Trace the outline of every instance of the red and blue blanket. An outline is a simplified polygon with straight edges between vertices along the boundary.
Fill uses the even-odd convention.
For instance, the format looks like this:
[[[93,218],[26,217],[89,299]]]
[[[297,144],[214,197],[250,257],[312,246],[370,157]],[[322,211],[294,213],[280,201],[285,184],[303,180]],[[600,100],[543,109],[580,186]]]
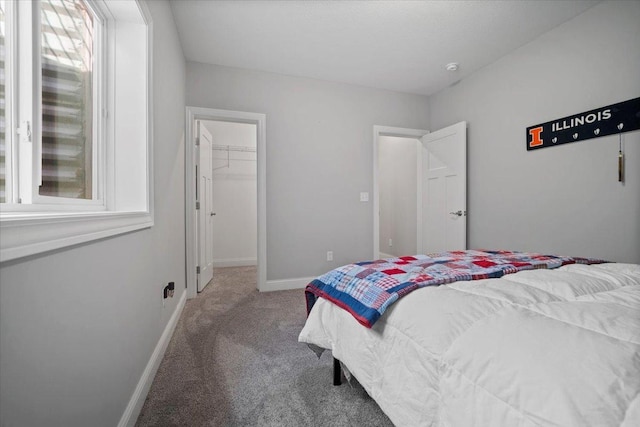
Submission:
[[[506,251],[468,250],[444,252],[435,254],[407,256],[373,261],[368,261],[342,266],[319,277],[306,286],[305,291],[308,314],[318,297],[325,298],[351,313],[360,323],[369,329],[378,320],[389,306],[403,296],[417,289],[428,286],[435,286],[460,281],[498,278],[504,275],[530,269],[550,269],[573,263],[592,264],[607,262],[602,260]]]

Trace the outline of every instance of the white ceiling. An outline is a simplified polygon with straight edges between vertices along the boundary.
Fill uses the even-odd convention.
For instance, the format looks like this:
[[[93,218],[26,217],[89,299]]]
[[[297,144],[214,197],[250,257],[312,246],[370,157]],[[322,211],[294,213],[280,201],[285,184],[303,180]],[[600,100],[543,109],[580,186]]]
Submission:
[[[430,95],[459,80],[581,13],[598,2],[585,0],[543,1],[533,0],[489,1],[239,1],[172,0],[172,8],[186,60],[353,84],[396,91]],[[450,62],[460,62],[460,68],[456,73],[446,72],[445,65]]]

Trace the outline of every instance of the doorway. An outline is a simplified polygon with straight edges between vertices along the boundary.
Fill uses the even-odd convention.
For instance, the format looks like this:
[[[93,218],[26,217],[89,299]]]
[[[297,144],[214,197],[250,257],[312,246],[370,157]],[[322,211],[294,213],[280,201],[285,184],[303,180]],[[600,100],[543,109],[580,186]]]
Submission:
[[[186,246],[187,297],[194,298],[203,287],[206,277],[200,277],[203,271],[202,264],[209,262],[202,260],[202,239],[212,238],[210,260],[212,267],[225,267],[247,265],[257,265],[257,290],[263,290],[266,283],[266,130],[266,116],[261,114],[193,107],[187,107],[185,157],[186,215]],[[211,137],[210,158],[211,186],[203,198],[203,172],[200,167],[204,139],[202,131]],[[211,231],[207,231],[199,225],[203,219],[211,220]],[[209,209],[202,204],[210,197]],[[250,207],[254,214],[243,212]],[[245,188],[241,195],[236,191],[241,188]],[[241,216],[236,208],[243,210]],[[242,235],[234,234],[240,230]],[[203,229],[204,234],[198,230]]]
[[[374,126],[373,155],[373,199],[374,219],[373,258],[389,257],[466,249],[466,122],[461,122],[431,133],[425,130],[379,126]],[[399,236],[401,241],[395,240],[394,236]]]
[[[388,246],[388,237],[384,236],[385,240],[381,245],[381,214],[384,221],[395,209],[383,201],[382,206],[380,197],[381,178],[385,179],[385,169],[383,164],[382,177],[380,169],[381,139],[387,139],[388,144],[382,141],[383,148],[388,145],[393,150],[392,144],[396,142],[417,140],[430,132],[426,130],[380,126],[374,126],[373,150],[373,209],[374,213],[373,230],[373,259],[384,257],[395,251]],[[422,249],[418,237],[422,234],[421,217],[422,204],[418,197],[421,193],[421,182],[417,178],[421,172],[422,163],[420,159],[420,151],[416,149],[415,158],[415,170],[416,176],[415,189],[413,195],[410,194],[404,198],[413,198],[415,202],[415,211],[402,213],[414,218],[412,223],[415,224],[415,253],[420,253]],[[383,192],[390,191],[392,186],[389,182],[382,183]],[[389,226],[388,221],[384,225],[383,235]],[[385,207],[385,213],[381,213],[381,207]],[[405,256],[414,254],[401,254]]]
[[[418,175],[417,159],[420,148],[420,141],[415,138],[389,136],[381,135],[379,139],[378,163],[379,193],[379,245],[380,251],[379,258],[389,258],[417,254],[417,220],[419,196],[417,191]]]
[[[213,267],[218,268],[253,266],[257,265],[257,129],[255,124],[220,121],[200,121],[212,135],[212,193],[213,225],[212,229],[213,239],[212,251]]]

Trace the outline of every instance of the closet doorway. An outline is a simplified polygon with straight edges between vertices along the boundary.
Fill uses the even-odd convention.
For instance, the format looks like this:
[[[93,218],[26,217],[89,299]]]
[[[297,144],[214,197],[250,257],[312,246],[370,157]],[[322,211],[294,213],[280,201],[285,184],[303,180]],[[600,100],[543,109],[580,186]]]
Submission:
[[[378,140],[378,189],[379,211],[379,247],[380,252],[378,258],[390,258],[418,254],[417,228],[418,220],[418,169],[417,160],[421,144],[417,138],[413,138],[381,135]]]
[[[187,135],[185,149],[187,261],[187,296],[192,298],[202,291],[212,277],[205,267],[212,266],[213,278],[220,268],[244,268],[256,265],[258,290],[263,289],[266,281],[266,230],[265,135],[266,119],[263,114],[239,112],[192,107],[187,107]]]
[[[249,266],[257,266],[257,130],[255,124],[205,120],[200,122],[209,132],[212,138],[212,202],[213,268]]]
[[[374,126],[373,155],[373,208],[374,212],[373,259],[408,255],[466,249],[467,233],[466,184],[466,122],[461,122],[433,132],[424,130],[381,126]]]
[[[420,144],[418,140],[430,132],[422,129],[399,128],[375,125],[373,129],[373,208],[374,212],[373,231],[373,259],[416,254],[421,252],[422,215],[421,190],[421,181],[419,177],[421,173]],[[402,167],[396,167],[399,160]],[[402,206],[398,206],[398,200]]]

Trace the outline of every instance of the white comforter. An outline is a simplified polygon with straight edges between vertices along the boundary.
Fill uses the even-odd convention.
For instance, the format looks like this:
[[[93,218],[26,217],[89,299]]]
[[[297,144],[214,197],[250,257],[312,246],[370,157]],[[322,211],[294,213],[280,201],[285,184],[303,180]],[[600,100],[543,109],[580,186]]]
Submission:
[[[640,264],[602,264],[593,266],[570,265],[554,270],[523,271],[496,279],[462,282],[416,290],[393,305],[371,330],[363,327],[350,314],[322,298],[316,302],[298,340],[332,350],[334,357],[342,361],[397,426],[486,426],[490,427],[569,426],[640,426]]]

